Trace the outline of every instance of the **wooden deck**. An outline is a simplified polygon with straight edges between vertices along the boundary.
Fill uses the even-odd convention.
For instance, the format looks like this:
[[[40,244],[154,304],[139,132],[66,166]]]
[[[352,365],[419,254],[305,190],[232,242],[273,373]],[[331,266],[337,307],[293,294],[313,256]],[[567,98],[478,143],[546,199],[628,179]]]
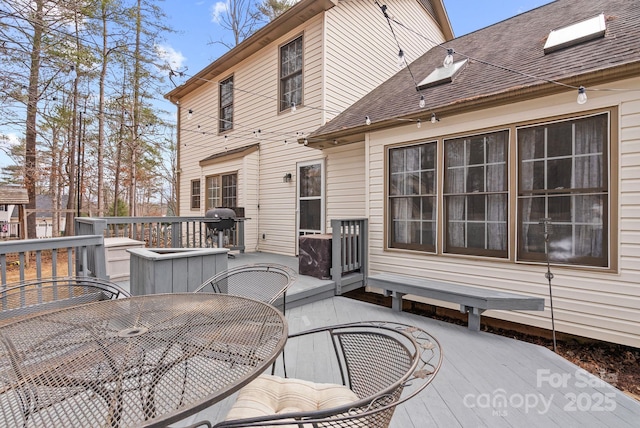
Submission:
[[[589,374],[546,348],[489,333],[469,331],[466,327],[443,322],[343,297],[326,297],[332,286],[332,282],[301,276],[288,294],[287,318],[290,333],[317,327],[348,322],[368,320],[388,320],[418,326],[432,333],[441,343],[444,355],[443,367],[433,383],[418,396],[397,408],[391,424],[392,428],[457,427],[612,427],[637,427],[640,423],[640,403],[598,378]],[[297,270],[297,258],[264,253],[246,253],[229,260],[230,267],[239,264],[262,262],[282,263]],[[179,427],[204,419],[214,422],[223,419],[233,400],[233,396],[173,426]],[[324,350],[306,349],[286,353],[289,375],[309,365],[309,358],[323,358]]]
[[[398,313],[386,308],[342,297],[334,297],[299,306],[287,311],[290,333],[321,326],[363,320],[391,320],[418,326],[435,335],[441,343],[445,359],[441,370],[432,384],[423,393],[397,408],[391,424],[393,428],[456,427],[617,427],[637,427],[640,420],[640,403],[543,347],[483,332],[472,332],[465,327],[442,322],[407,313]],[[231,397],[175,426],[182,426],[204,419],[218,421],[223,419],[233,399]],[[286,354],[288,367],[308,364],[310,357],[323,359],[323,350],[303,351]]]

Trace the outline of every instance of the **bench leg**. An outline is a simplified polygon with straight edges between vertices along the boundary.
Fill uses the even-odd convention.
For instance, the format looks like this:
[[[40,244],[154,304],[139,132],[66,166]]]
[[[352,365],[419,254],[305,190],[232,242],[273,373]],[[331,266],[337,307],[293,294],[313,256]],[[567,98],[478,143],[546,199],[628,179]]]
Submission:
[[[462,305],[460,309],[462,313],[468,313],[468,329],[474,331],[480,331],[480,321],[481,315],[484,311],[484,309]]]
[[[387,297],[391,296],[392,298],[392,310],[397,312],[401,312],[402,310],[402,299],[405,294],[406,293],[401,293],[394,291],[384,290],[384,294],[386,298]]]

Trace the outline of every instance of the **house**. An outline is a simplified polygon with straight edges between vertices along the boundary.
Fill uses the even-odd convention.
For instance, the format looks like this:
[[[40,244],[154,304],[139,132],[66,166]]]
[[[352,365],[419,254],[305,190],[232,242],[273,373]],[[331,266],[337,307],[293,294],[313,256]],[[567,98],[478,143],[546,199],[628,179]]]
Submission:
[[[24,218],[24,205],[28,204],[29,200],[26,188],[10,185],[4,185],[0,187],[0,238],[12,238],[19,237],[22,221]],[[11,219],[15,208],[19,213],[19,218]]]
[[[346,204],[369,220],[369,272],[402,274],[546,298],[545,312],[489,312],[489,316],[550,330],[549,283],[545,275],[550,269],[556,331],[640,347],[640,9],[636,2],[625,0],[560,0],[434,47],[400,71],[342,113],[306,137],[307,146],[320,149],[329,166],[348,156],[350,167],[328,170],[326,183],[347,182],[359,174],[366,186],[351,185],[348,202],[337,188],[327,192],[327,215]],[[419,97],[424,97],[426,107],[420,108]],[[427,302],[451,308],[446,302]],[[442,62],[451,53],[448,68]],[[406,24],[424,35],[423,29]]]
[[[381,7],[369,0],[301,0],[287,11],[166,95],[178,107],[178,188],[179,216],[201,216],[212,207],[244,207],[245,227],[245,245],[248,249],[296,256],[299,235],[326,232],[330,218],[362,216],[366,214],[365,197],[366,182],[361,166],[364,143],[346,147],[329,162],[324,151],[298,144],[298,140],[329,121],[397,72],[399,51]],[[426,32],[437,44],[452,39],[453,33],[441,0],[391,0],[386,3],[395,10],[392,16]],[[415,37],[407,31],[398,31],[396,35],[406,50],[406,61],[411,61],[432,47],[432,41]],[[328,194],[333,194],[335,203],[328,205]]]

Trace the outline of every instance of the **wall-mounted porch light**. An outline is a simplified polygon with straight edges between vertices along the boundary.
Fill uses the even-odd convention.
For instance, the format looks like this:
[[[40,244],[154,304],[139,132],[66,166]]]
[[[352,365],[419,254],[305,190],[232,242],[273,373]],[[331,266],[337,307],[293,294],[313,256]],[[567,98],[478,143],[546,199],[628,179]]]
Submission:
[[[292,174],[290,173],[285,173],[283,177],[283,182],[286,183],[291,182],[292,178]]]

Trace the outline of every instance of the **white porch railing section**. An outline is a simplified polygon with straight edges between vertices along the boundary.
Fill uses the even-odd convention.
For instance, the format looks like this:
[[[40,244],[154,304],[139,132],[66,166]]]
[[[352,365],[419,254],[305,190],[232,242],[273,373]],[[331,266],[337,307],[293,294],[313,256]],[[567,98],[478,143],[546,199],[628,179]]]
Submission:
[[[33,239],[4,242],[0,243],[0,284],[3,286],[9,282],[7,272],[8,263],[18,264],[19,270],[19,281],[24,281],[26,268],[33,254],[35,255],[36,279],[57,276],[92,276],[100,278],[106,278],[106,261],[103,235],[86,235],[84,236],[77,236],[41,239]],[[62,251],[66,251],[67,257],[67,264],[66,271],[60,272],[58,268],[58,257]],[[51,252],[51,271],[43,271],[43,252]]]
[[[343,293],[363,286],[367,276],[368,254],[368,220],[364,218],[359,219],[335,219],[331,220],[332,233],[332,261],[331,276],[336,285],[336,295],[344,294]]]

